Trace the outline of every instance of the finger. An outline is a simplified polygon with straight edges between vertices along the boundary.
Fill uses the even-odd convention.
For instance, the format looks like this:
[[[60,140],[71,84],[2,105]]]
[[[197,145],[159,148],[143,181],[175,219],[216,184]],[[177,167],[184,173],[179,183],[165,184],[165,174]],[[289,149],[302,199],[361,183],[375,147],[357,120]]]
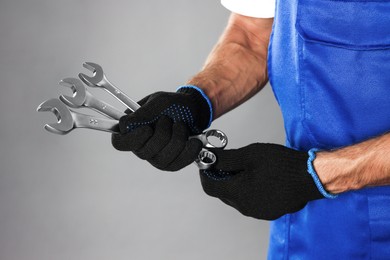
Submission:
[[[221,170],[227,172],[237,172],[241,171],[245,169],[245,154],[239,151],[241,149],[234,149],[226,150],[215,148],[217,149],[210,149],[216,156],[216,163],[212,166],[212,170],[216,170],[214,171]]]
[[[198,139],[194,138],[188,140],[183,150],[179,155],[173,162],[169,164],[165,170],[170,171],[176,171],[181,169],[194,162],[202,148],[203,144]]]
[[[154,133],[143,146],[133,152],[141,159],[148,160],[156,156],[163,148],[167,146],[167,145],[171,139],[172,135],[172,126],[173,124],[172,120],[165,116],[162,116],[156,123]]]
[[[148,102],[153,99],[153,94],[142,99],[138,103],[141,107],[135,111],[128,109],[125,111],[126,115],[122,116],[119,121],[119,128],[121,133],[126,133],[132,131],[137,128],[141,126],[151,124],[156,122],[160,117],[160,110],[156,106],[155,102]]]
[[[133,151],[137,150],[142,147],[153,134],[153,129],[149,126],[143,126],[138,128],[131,132],[124,134],[112,134],[111,142],[115,149],[119,150],[120,151]]]
[[[148,111],[141,107],[135,112],[122,116],[119,120],[119,127],[120,133],[124,134],[133,131],[138,128],[147,125],[149,125],[157,121],[158,117],[158,115],[154,115],[148,112]]]
[[[172,134],[168,144],[155,156],[149,160],[152,165],[162,170],[166,168],[172,161],[178,157],[185,147],[187,140],[188,142],[189,131],[187,126],[181,123],[174,123],[172,126]]]
[[[200,170],[201,174],[202,174],[208,177],[208,178],[216,181],[229,180],[239,172],[229,172],[221,170],[209,169],[205,169],[207,170]]]
[[[201,171],[200,172],[200,178],[202,187],[205,193],[209,195],[210,196],[215,197],[226,200],[232,199],[239,191],[234,187],[236,187],[235,182],[235,178],[219,179],[215,179],[212,173],[208,170],[203,170]]]

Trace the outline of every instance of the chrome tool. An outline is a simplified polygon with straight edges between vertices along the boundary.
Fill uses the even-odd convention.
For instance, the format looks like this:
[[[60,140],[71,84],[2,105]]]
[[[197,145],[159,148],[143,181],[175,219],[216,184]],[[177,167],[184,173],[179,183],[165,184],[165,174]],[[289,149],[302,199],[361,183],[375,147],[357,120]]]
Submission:
[[[207,130],[201,134],[189,137],[191,138],[195,138],[199,140],[203,143],[203,147],[194,163],[197,164],[198,168],[202,170],[208,169],[215,163],[217,159],[214,153],[206,149],[207,148],[215,148],[224,149],[226,146],[228,142],[228,138],[227,138],[226,134],[219,130],[213,129],[209,130]],[[218,139],[217,143],[208,139],[212,137],[216,138]]]
[[[82,65],[93,73],[92,77],[86,75],[82,73],[79,73],[79,78],[86,84],[91,87],[96,87],[101,88],[105,90],[111,94],[126,106],[133,112],[140,107],[137,103],[130,98],[109,81],[105,75],[101,66],[95,63],[90,62],[86,62]]]
[[[66,78],[62,80],[58,83],[62,86],[71,88],[73,92],[73,96],[72,97],[64,95],[60,95],[60,100],[64,103],[70,107],[77,108],[86,107],[91,108],[104,115],[111,118],[119,120],[125,113],[102,101],[93,96],[86,88],[80,79],[74,78]]]
[[[64,135],[76,128],[85,128],[115,133],[119,131],[118,121],[116,120],[99,118],[83,114],[76,112],[67,107],[61,100],[54,98],[45,101],[38,106],[37,111],[50,111],[56,115],[58,122],[50,124],[46,124],[44,128],[48,131],[56,134],[60,134]]]

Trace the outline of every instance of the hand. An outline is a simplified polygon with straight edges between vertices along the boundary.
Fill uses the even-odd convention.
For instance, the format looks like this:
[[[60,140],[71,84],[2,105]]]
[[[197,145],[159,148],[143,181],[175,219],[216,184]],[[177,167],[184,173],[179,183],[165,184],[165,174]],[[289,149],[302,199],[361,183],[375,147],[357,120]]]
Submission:
[[[271,220],[276,219],[286,214],[295,212],[303,208],[309,201],[322,198],[324,197],[317,187],[312,176],[308,172],[308,153],[298,151],[276,144],[268,144],[256,143],[239,149],[230,150],[212,149],[217,157],[217,161],[212,170],[206,170],[200,171],[201,183],[205,192],[209,195],[220,199],[225,203],[235,208],[244,215],[260,219]]]
[[[201,90],[192,86],[186,86],[179,89],[177,93],[159,92],[155,93],[146,97],[138,103],[142,106],[136,112],[132,113],[128,110],[128,115],[122,117],[119,121],[120,134],[112,134],[112,145],[117,149],[121,151],[132,151],[140,158],[148,161],[154,166],[159,169],[169,171],[176,171],[186,166],[194,161],[202,147],[202,143],[196,139],[189,139],[190,135],[198,134],[208,127],[212,119],[212,112],[211,105],[207,98]]]

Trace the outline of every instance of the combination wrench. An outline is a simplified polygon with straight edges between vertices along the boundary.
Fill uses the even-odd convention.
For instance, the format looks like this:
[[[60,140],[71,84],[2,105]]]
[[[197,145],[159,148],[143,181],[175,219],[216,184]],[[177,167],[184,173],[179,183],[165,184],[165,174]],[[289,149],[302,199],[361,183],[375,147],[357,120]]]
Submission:
[[[94,73],[93,77],[90,77],[84,74],[80,73],[79,76],[82,81],[86,84],[91,87],[98,87],[103,88],[110,93],[129,108],[133,113],[141,106],[134,101],[117,88],[111,83],[110,83],[105,75],[101,66],[95,63],[90,62],[86,62],[82,65]],[[227,144],[228,137],[221,131],[219,130],[209,130],[197,135],[189,137],[191,138],[195,138],[201,141],[203,145],[203,147],[198,156],[195,162],[200,169],[208,169],[215,163],[217,159],[214,153],[208,150],[207,148],[219,148],[223,149]],[[215,137],[219,139],[219,144],[214,145],[207,139],[210,137]]]
[[[118,121],[116,120],[100,118],[95,117],[79,113],[70,109],[59,99],[54,98],[45,101],[38,106],[37,111],[39,112],[46,111],[50,111],[56,115],[58,121],[57,123],[47,124],[43,127],[48,131],[52,133],[64,135],[76,128],[86,128],[108,132],[115,133],[119,133],[119,128]]]
[[[93,72],[93,76],[91,77],[79,72],[79,78],[86,84],[90,87],[96,87],[104,89],[116,98],[133,112],[138,109],[140,105],[134,101],[109,81],[105,75],[101,66],[95,63],[90,62],[86,62],[82,64],[85,68]]]
[[[98,99],[91,94],[86,88],[80,79],[74,78],[65,78],[59,82],[59,85],[71,88],[73,92],[73,96],[71,97],[66,95],[62,95],[59,97],[61,101],[70,107],[76,108],[85,107],[91,108],[102,114],[111,118],[119,120],[125,113],[118,110],[112,106]]]
[[[65,78],[60,83],[60,85],[71,88],[73,92],[73,97],[61,95],[59,99],[50,99],[45,101],[38,106],[37,111],[50,111],[56,115],[58,122],[51,124],[46,124],[44,128],[48,131],[57,134],[66,134],[76,128],[86,128],[114,133],[119,133],[119,126],[118,121],[125,113],[98,99],[88,92],[83,84],[79,79],[71,78]],[[92,77],[79,73],[79,78],[86,84],[91,87],[103,88],[134,112],[141,106],[134,101],[112,84],[110,83],[105,75],[101,66],[95,63],[89,62],[85,62],[83,66],[94,73]],[[217,159],[214,153],[206,148],[217,148],[224,149],[228,140],[226,135],[221,130],[207,130],[200,134],[189,137],[198,139],[202,142],[203,147],[194,163],[201,169],[208,169],[215,163]],[[113,119],[109,119],[99,118],[79,113],[68,107],[78,108],[83,107],[91,108]],[[209,137],[213,137],[218,139],[219,143],[210,142]]]

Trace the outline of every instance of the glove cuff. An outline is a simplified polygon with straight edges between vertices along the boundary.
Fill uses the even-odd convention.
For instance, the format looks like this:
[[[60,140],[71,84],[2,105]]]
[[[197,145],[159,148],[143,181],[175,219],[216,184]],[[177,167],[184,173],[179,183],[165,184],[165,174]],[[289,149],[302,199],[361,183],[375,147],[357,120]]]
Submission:
[[[337,195],[332,194],[326,191],[321,182],[313,166],[313,162],[316,157],[316,152],[319,150],[314,148],[308,151],[309,159],[308,157],[307,166],[308,172],[312,177],[314,181],[315,184],[322,195],[326,198],[332,199],[337,198]]]
[[[199,125],[204,129],[209,128],[213,120],[213,110],[211,102],[207,95],[205,94],[203,90],[196,86],[192,85],[183,85],[185,86],[180,86],[177,90],[178,93],[182,93],[191,95],[193,98],[194,103],[198,105],[200,109],[200,113],[198,114],[203,115],[198,119],[200,120]]]

